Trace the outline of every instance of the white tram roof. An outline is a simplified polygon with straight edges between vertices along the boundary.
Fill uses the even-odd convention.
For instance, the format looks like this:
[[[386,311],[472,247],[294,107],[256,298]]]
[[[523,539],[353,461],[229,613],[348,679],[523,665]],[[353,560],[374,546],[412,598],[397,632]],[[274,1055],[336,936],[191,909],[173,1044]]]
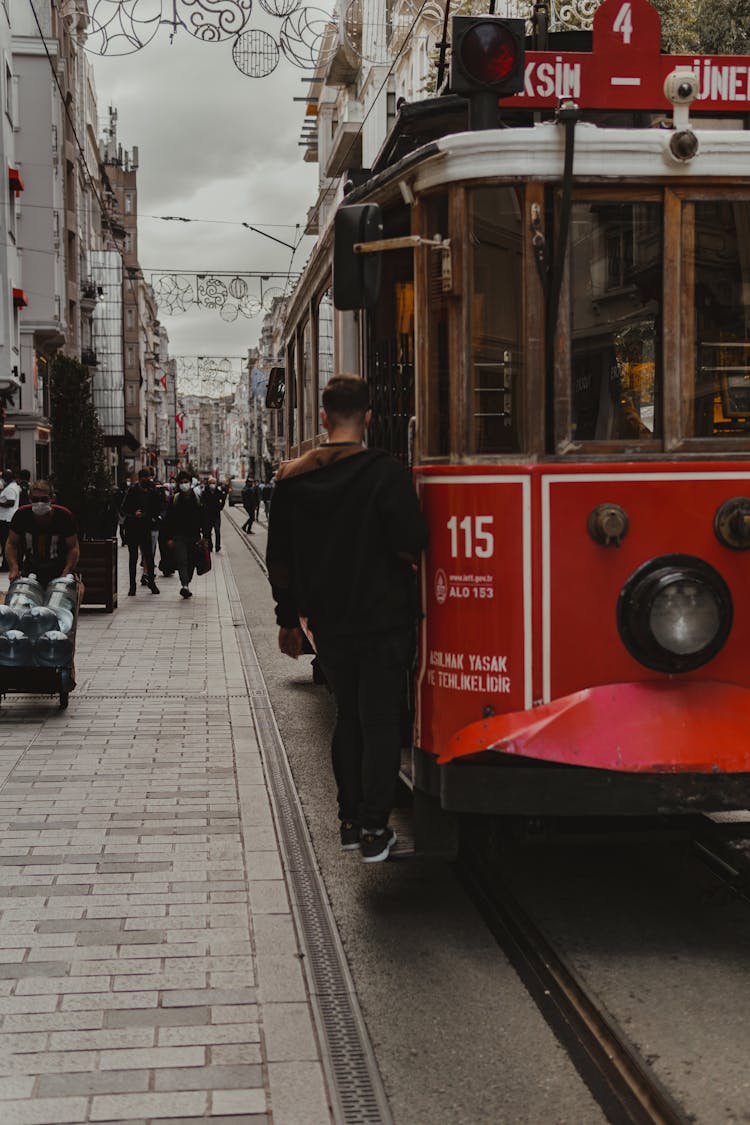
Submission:
[[[698,155],[686,162],[677,161],[670,153],[669,143],[675,132],[668,128],[609,128],[587,123],[577,123],[575,131],[574,181],[641,181],[645,179],[672,179],[676,182],[703,179],[738,180],[750,186],[750,132],[737,127],[737,120],[695,119],[691,124],[699,139]],[[448,183],[501,178],[559,181],[562,177],[565,147],[565,128],[553,122],[545,122],[534,126],[466,132],[445,136],[432,143],[438,151],[421,163],[417,161],[403,175],[417,192],[432,189]]]

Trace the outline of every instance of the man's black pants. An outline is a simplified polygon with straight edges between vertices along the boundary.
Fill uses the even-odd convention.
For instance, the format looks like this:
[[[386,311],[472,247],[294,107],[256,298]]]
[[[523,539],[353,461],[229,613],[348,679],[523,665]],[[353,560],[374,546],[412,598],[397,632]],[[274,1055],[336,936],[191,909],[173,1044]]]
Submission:
[[[393,805],[400,763],[402,736],[402,709],[407,672],[413,653],[413,630],[410,626],[396,631],[366,634],[350,638],[316,638],[319,658],[337,702],[337,719],[332,742],[332,763],[338,790],[339,816],[342,821],[350,820],[368,829],[378,829],[386,826]]]
[[[126,530],[126,539],[129,555],[129,574],[131,587],[135,586],[139,554],[140,551],[146,575],[151,582],[154,578],[154,561],[151,528],[146,528],[142,530]]]
[[[221,515],[219,514],[211,520],[208,537],[211,549],[219,550],[221,547]],[[211,543],[211,534],[212,530],[214,535],[214,544]]]

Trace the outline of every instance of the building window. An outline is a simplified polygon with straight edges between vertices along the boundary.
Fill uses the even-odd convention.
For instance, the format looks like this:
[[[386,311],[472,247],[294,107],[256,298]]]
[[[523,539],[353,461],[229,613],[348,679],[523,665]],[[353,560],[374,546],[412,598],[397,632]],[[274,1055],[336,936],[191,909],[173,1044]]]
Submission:
[[[126,233],[124,243],[125,253],[131,253],[133,249],[133,237],[131,233]]]
[[[127,366],[132,367],[134,364],[134,350],[133,346],[127,346],[126,358]]]
[[[131,193],[126,193],[124,197],[124,213],[128,215],[132,213],[133,207],[133,198]]]
[[[136,402],[136,389],[134,383],[129,383],[126,388],[127,392],[126,402],[128,406],[135,406]]]
[[[132,307],[128,307],[126,311],[126,325],[127,329],[133,329],[135,324],[135,311]]]

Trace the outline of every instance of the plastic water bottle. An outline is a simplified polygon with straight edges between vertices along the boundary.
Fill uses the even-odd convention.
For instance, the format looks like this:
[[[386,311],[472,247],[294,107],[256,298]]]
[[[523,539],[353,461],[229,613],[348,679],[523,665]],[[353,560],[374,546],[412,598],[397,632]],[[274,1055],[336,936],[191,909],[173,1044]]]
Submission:
[[[58,630],[52,630],[41,635],[37,640],[35,646],[36,663],[41,666],[52,667],[58,667],[71,664],[73,655],[73,643],[70,637]]]
[[[33,640],[19,630],[10,630],[0,636],[0,665],[7,666],[27,667],[34,664]]]
[[[58,617],[52,609],[42,606],[35,606],[20,615],[18,627],[21,632],[32,638],[37,637],[47,632],[58,628]]]
[[[6,598],[6,604],[13,605],[13,599],[19,595],[25,597],[33,604],[42,605],[44,600],[44,588],[34,574],[27,577],[19,577],[10,584]]]
[[[12,608],[4,604],[0,604],[0,634],[4,633],[12,629],[18,629],[18,615]]]

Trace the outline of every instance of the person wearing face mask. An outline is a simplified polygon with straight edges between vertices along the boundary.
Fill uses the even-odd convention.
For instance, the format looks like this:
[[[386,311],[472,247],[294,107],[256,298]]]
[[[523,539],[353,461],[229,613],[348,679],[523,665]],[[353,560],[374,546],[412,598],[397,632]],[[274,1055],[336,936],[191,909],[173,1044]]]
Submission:
[[[152,530],[158,526],[160,514],[160,503],[154,487],[154,482],[148,469],[142,469],[139,473],[138,483],[129,490],[122,505],[121,513],[124,517],[125,537],[129,553],[130,596],[136,596],[136,575],[139,553],[144,561],[146,584],[153,594],[161,593],[155,582],[152,540]]]
[[[215,536],[215,549],[217,553],[221,551],[221,513],[226,503],[226,494],[223,489],[219,487],[214,477],[209,477],[206,489],[203,494],[202,499],[204,510],[204,522],[210,549],[212,549],[211,537],[212,531]]]
[[[204,535],[205,513],[201,502],[196,495],[191,483],[191,476],[186,472],[180,472],[178,476],[177,490],[170,503],[164,521],[164,528],[168,547],[173,553],[181,584],[180,596],[186,599],[193,596],[189,588],[194,572],[194,557],[195,545]]]
[[[18,509],[11,522],[6,548],[10,581],[15,580],[21,573],[25,575],[34,574],[44,586],[54,578],[70,575],[75,569],[79,556],[79,545],[75,519],[67,508],[54,504],[51,487],[47,480],[37,480],[30,485],[30,505]]]

